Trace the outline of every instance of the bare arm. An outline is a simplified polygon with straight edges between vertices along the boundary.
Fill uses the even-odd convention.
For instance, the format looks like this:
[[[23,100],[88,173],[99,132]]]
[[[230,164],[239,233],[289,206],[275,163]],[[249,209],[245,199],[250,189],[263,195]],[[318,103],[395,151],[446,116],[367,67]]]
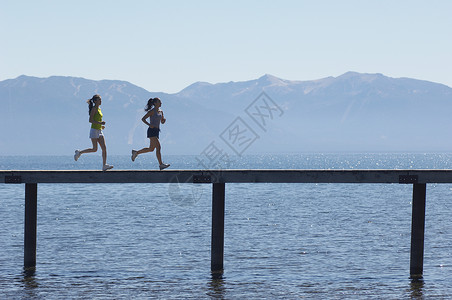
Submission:
[[[150,123],[146,120],[155,113],[154,112],[153,110],[149,111],[148,111],[142,119],[141,119],[143,123],[144,123],[148,126],[150,126]]]
[[[161,111],[162,115],[161,122],[163,125],[166,121],[166,120],[164,116],[163,111]]]

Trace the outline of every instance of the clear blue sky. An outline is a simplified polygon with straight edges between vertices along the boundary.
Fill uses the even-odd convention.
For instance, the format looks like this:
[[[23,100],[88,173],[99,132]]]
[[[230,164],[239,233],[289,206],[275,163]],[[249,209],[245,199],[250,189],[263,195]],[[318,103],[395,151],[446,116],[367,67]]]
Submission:
[[[442,83],[452,87],[452,1],[446,0],[419,1],[413,0],[274,1],[190,1],[80,0],[76,1],[46,0],[0,0],[0,81],[23,75],[46,77],[53,75],[82,77],[95,80],[106,79],[125,80],[151,91],[177,92],[195,81],[220,82],[252,80],[268,73],[289,80],[309,80],[338,75],[350,71],[369,73],[381,73],[393,77],[410,77]]]

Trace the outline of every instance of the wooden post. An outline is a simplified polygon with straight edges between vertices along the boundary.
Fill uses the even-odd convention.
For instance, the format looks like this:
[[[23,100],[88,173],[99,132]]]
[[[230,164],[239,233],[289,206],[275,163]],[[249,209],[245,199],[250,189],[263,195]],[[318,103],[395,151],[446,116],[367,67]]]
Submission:
[[[24,248],[24,268],[26,269],[35,268],[36,264],[36,247],[37,225],[37,183],[25,183],[25,207]]]
[[[224,226],[225,204],[225,183],[213,183],[212,204],[212,225],[211,248],[211,272],[223,272],[224,243]]]
[[[424,243],[425,221],[426,193],[426,184],[422,184],[414,183],[413,186],[412,216],[411,237],[410,267],[410,278],[414,279],[418,279],[422,278],[423,274],[423,265]]]

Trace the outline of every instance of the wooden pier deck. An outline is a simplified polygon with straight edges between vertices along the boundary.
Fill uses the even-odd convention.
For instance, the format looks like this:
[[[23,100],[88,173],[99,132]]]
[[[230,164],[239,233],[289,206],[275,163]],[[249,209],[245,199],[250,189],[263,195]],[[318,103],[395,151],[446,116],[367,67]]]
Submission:
[[[167,170],[163,171],[145,170],[112,170],[105,172],[94,170],[0,170],[0,183],[11,184],[25,184],[24,268],[29,269],[34,269],[36,265],[37,202],[37,185],[43,183],[49,184],[68,183],[173,183],[212,184],[212,192],[211,272],[223,272],[224,241],[225,183],[348,183],[365,184],[369,183],[390,184],[413,184],[413,190],[410,263],[410,277],[414,279],[422,278],[423,272],[426,192],[426,185],[432,183],[452,183],[452,170],[287,170],[246,170]]]

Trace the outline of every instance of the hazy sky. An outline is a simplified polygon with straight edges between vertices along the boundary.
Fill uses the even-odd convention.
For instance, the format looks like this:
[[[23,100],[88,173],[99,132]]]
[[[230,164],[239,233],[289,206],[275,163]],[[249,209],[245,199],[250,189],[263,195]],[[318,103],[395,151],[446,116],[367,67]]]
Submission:
[[[79,0],[75,1],[47,0],[0,0],[0,81],[23,75],[46,77],[53,75],[84,77],[88,79],[115,79],[128,81],[150,91],[177,92],[195,81],[222,82],[251,80],[266,74],[293,80],[309,80],[338,75],[350,71],[369,73],[381,73],[393,77],[409,77],[438,82],[452,87],[452,0],[419,1],[415,0],[293,1],[191,1]]]

